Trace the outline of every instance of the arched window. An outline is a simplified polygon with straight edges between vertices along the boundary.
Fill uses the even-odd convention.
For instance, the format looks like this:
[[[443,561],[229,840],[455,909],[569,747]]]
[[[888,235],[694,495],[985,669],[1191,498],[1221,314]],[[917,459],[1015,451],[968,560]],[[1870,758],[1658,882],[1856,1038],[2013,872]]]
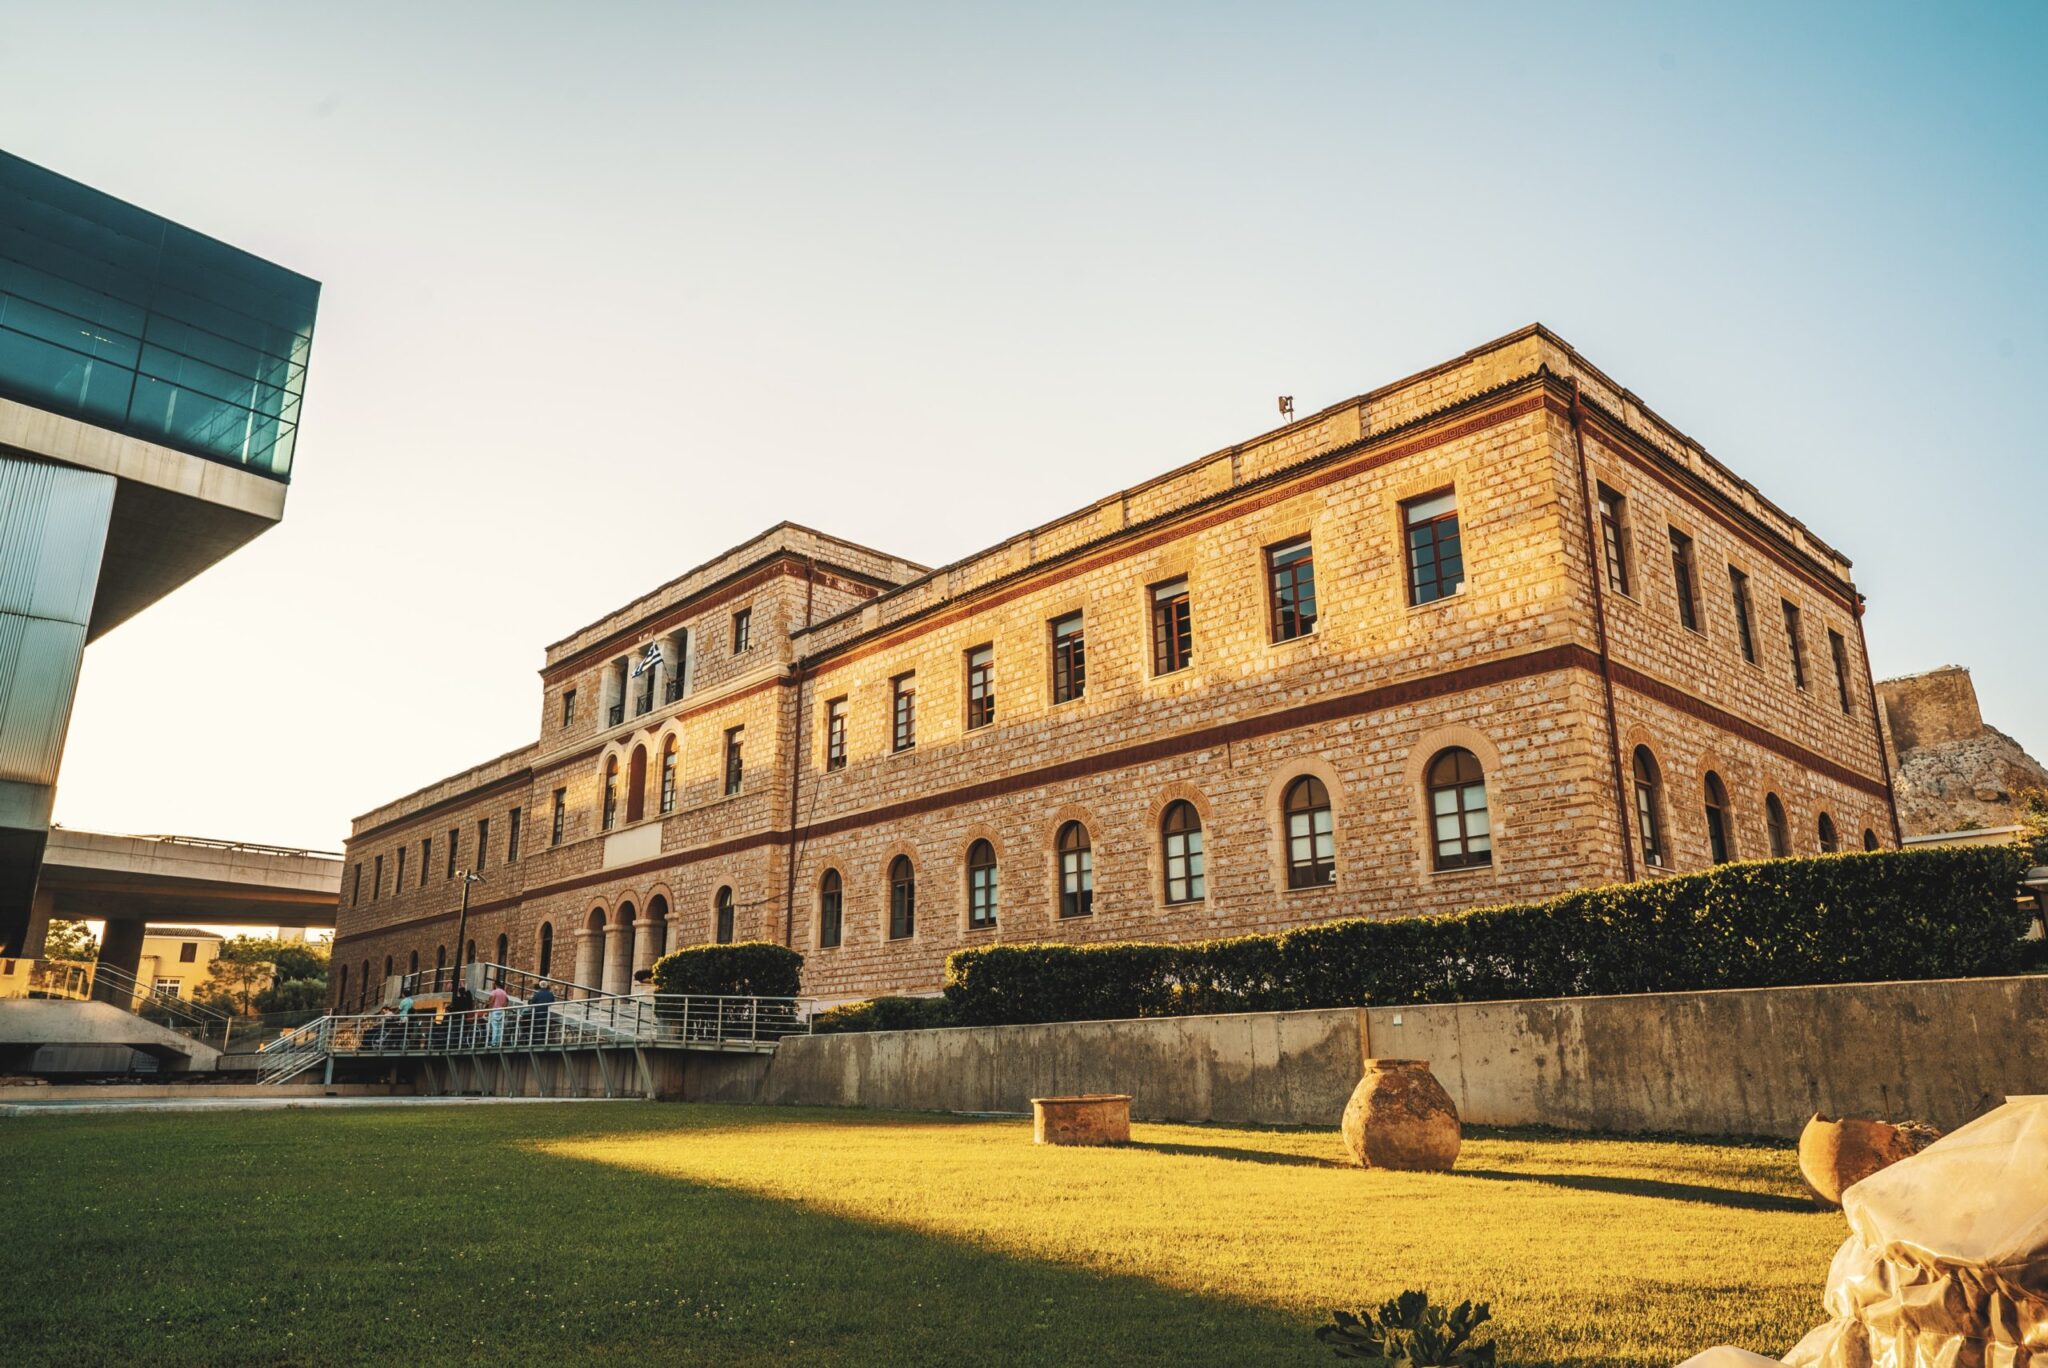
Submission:
[[[419,952],[415,950],[409,953],[409,966],[407,971],[409,976],[417,976],[419,969]]]
[[[900,939],[912,937],[915,931],[915,876],[913,867],[906,856],[899,855],[890,864],[888,874],[890,897],[890,939]]]
[[[551,922],[544,922],[539,929],[537,964],[536,973],[544,978],[551,976],[552,966],[553,931]]]
[[[1192,804],[1184,800],[1176,800],[1168,805],[1162,817],[1162,847],[1166,903],[1173,904],[1199,902],[1205,898],[1205,868],[1203,834],[1199,816]]]
[[[339,966],[335,999],[336,1009],[338,1012],[346,1000],[348,983],[348,967],[345,963]]]
[[[676,793],[677,745],[676,737],[670,736],[665,741],[661,760],[660,775],[659,812],[667,815],[674,810]]]
[[[1786,858],[1790,853],[1789,826],[1784,805],[1775,793],[1767,795],[1765,803],[1770,853],[1773,858]]]
[[[617,797],[618,765],[616,755],[607,758],[603,780],[601,829],[608,830],[613,827],[617,813]]]
[[[387,955],[384,965],[384,976],[387,980],[394,974],[394,957]]]
[[[1822,853],[1834,853],[1839,851],[1840,847],[1839,833],[1833,820],[1825,811],[1818,816],[1817,829],[1820,849]]]
[[[720,944],[729,944],[733,942],[735,933],[735,914],[733,890],[728,886],[721,886],[715,897],[715,941]]]
[[[979,839],[972,843],[967,854],[969,909],[968,925],[970,929],[987,929],[997,924],[998,878],[997,857],[992,843],[985,839]]]
[[[1633,765],[1636,808],[1643,858],[1646,866],[1663,867],[1667,862],[1667,854],[1660,820],[1661,806],[1661,776],[1654,757],[1646,746],[1638,746],[1634,752]]]
[[[447,968],[447,947],[443,945],[437,945],[436,952],[436,971],[437,977]]]
[[[1728,811],[1728,801],[1724,785],[1717,774],[1710,771],[1705,775],[1704,786],[1705,817],[1712,861],[1717,864],[1734,859],[1734,850],[1731,836],[1732,826]]]
[[[366,960],[362,962],[358,994],[358,1010],[362,1010],[367,1005],[370,979],[370,961]]]
[[[818,943],[821,949],[841,946],[843,937],[843,880],[837,869],[827,869],[821,879],[819,895],[819,924]]]
[[[495,982],[501,985],[505,982],[505,974],[509,959],[509,936],[502,933],[497,937],[495,962],[499,967],[495,977]]]
[[[1334,840],[1332,810],[1328,790],[1315,776],[1300,776],[1289,785],[1282,800],[1286,837],[1287,880],[1289,888],[1307,888],[1328,885],[1334,883]]]
[[[1863,834],[1863,847],[1865,851],[1876,851],[1880,849],[1880,843],[1876,831],[1866,828]]]
[[[1426,777],[1435,869],[1448,870],[1488,866],[1492,863],[1490,822],[1484,773],[1477,757],[1465,748],[1453,747],[1436,754],[1429,766]]]
[[[629,823],[640,821],[644,816],[644,801],[647,772],[647,752],[644,745],[636,745],[632,751],[629,764],[627,786],[626,819]]]
[[[646,917],[653,924],[646,929],[652,958],[658,959],[667,952],[670,938],[669,917],[669,905],[665,895],[657,894],[650,899],[646,909]]]
[[[1065,919],[1092,915],[1093,884],[1092,873],[1092,849],[1087,829],[1077,820],[1062,825],[1057,835],[1057,847],[1059,874],[1059,916]]]

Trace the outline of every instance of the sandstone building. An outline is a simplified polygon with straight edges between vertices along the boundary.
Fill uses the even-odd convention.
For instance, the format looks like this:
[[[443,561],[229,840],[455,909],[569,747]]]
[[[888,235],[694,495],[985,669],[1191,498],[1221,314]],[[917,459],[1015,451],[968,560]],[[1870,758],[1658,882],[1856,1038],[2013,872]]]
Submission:
[[[1545,329],[1532,326],[1434,368],[1199,459],[935,571],[790,523],[772,528],[546,648],[534,741],[362,815],[349,838],[334,960],[336,1004],[375,1003],[389,974],[454,960],[460,869],[481,869],[467,954],[617,991],[668,947],[758,937],[802,950],[808,991],[828,999],[937,989],[951,950],[998,941],[1188,939],[1270,930],[1328,918],[1449,910],[1750,857],[1896,844],[1889,775],[1849,562]]]

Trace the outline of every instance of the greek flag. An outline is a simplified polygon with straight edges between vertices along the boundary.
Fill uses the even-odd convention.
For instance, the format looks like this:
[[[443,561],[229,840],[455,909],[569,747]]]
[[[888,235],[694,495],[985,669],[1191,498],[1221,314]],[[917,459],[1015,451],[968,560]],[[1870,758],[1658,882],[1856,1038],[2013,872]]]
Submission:
[[[650,642],[646,647],[642,657],[634,666],[631,672],[634,678],[652,670],[663,661],[663,653],[659,644]]]

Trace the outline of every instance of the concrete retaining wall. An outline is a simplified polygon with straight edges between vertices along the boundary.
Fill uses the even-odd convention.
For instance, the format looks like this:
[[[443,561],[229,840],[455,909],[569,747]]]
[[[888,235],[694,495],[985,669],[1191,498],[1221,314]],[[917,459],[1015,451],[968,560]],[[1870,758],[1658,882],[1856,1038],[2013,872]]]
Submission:
[[[1367,1055],[1427,1058],[1469,1122],[1488,1124],[1546,1124],[1572,1129],[1793,1136],[1813,1111],[1920,1117],[1950,1129],[2012,1094],[2048,1092],[2048,977],[2026,977],[1627,996],[820,1036],[785,1040],[767,1065],[706,1067],[679,1081],[687,1099],[955,1111],[1025,1111],[1032,1096],[1102,1091],[1131,1093],[1140,1119],[1335,1125]]]
[[[1333,1124],[1359,1077],[1364,1013],[1356,1009],[1331,1010],[804,1037],[781,1042],[763,1079],[758,1101],[900,1109],[1026,1112],[1033,1096],[1102,1092],[1131,1092],[1133,1115],[1141,1118],[1292,1124]]]

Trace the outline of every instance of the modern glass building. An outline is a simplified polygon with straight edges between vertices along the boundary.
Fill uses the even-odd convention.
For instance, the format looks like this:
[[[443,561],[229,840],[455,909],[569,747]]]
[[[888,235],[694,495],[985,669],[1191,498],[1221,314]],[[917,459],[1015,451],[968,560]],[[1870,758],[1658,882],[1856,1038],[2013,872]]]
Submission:
[[[52,899],[37,891],[64,744],[86,646],[281,521],[286,503],[320,286],[315,281],[0,151],[0,956],[38,955]]]
[[[0,150],[0,396],[279,480],[288,480],[320,288],[316,282]]]

